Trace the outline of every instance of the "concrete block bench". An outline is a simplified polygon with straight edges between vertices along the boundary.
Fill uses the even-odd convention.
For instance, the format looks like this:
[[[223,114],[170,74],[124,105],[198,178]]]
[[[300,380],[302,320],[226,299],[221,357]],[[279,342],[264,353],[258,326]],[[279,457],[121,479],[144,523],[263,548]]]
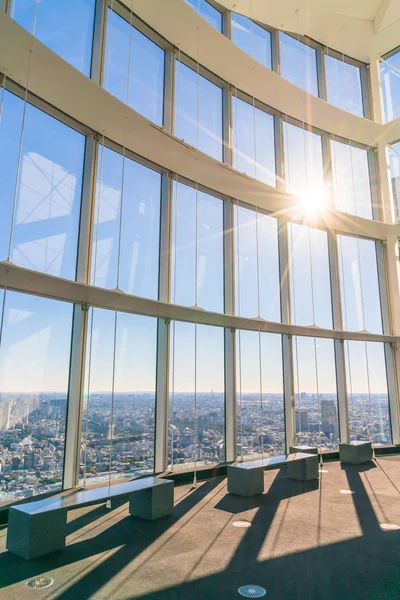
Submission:
[[[373,457],[373,453],[371,441],[351,441],[348,443],[339,443],[339,453],[341,463],[360,464],[365,463],[371,461]]]
[[[228,465],[227,470],[227,485],[228,493],[246,497],[264,493],[264,469],[275,466],[285,466],[287,455],[280,455],[246,462],[238,463],[234,465]]]
[[[319,463],[318,462],[318,454],[309,454],[302,452],[297,452],[299,453],[290,454],[287,459],[287,476],[291,479],[303,481],[309,481],[318,479],[319,475],[318,470]]]
[[[129,498],[129,511],[131,515],[145,519],[152,520],[171,514],[173,510],[174,495],[173,497],[174,484],[172,480],[162,479],[155,477],[150,477],[89,490],[77,491],[65,496],[54,497],[18,505],[9,509],[7,541],[7,549],[14,554],[28,560],[65,548],[67,514],[68,510],[104,503],[111,499]]]

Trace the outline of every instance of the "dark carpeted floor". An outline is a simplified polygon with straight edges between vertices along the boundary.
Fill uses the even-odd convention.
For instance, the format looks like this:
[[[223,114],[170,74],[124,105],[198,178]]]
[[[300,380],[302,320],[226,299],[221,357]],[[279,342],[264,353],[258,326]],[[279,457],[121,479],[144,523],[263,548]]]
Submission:
[[[63,552],[28,562],[5,552],[6,527],[0,528],[0,600],[39,598],[64,600],[149,598],[157,600],[204,600],[240,598],[237,590],[240,585],[251,583],[266,587],[268,599],[285,600],[400,599],[400,530],[384,530],[380,524],[391,523],[400,526],[400,456],[380,458],[369,465],[342,467],[339,462],[326,463],[317,483],[300,483],[288,480],[285,470],[265,473],[266,494],[248,499],[226,495],[226,479],[208,480],[193,491],[190,486],[175,487],[175,509],[172,517],[149,523],[129,516],[126,503],[109,511],[103,506],[69,512],[68,545]],[[54,586],[41,591],[28,590],[24,584],[29,577],[46,574],[54,579]],[[252,522],[249,528],[234,528],[233,521],[246,520]]]

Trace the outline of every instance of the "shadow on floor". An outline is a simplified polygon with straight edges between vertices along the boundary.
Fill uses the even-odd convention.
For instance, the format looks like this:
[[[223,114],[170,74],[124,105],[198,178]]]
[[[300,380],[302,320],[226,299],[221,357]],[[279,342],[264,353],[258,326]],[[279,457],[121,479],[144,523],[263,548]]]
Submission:
[[[247,583],[257,584],[266,588],[269,597],[281,600],[393,600],[399,598],[400,566],[398,562],[398,550],[400,543],[400,531],[382,531],[364,485],[363,474],[370,470],[361,465],[344,467],[349,486],[355,493],[351,496],[362,530],[360,537],[290,553],[267,560],[260,560],[259,555],[280,502],[316,489],[316,484],[289,481],[282,472],[278,473],[265,496],[242,498],[226,495],[214,508],[234,514],[257,508],[251,527],[245,531],[227,567],[219,572],[216,564],[215,573],[155,592],[140,595],[132,590],[131,600],[141,598],[148,600],[223,600],[238,597],[237,588]],[[76,574],[79,580],[65,582],[69,589],[60,589],[53,598],[60,600],[83,600],[94,599],[103,587],[113,579],[117,590],[123,569],[204,498],[210,503],[221,490],[221,481],[209,481],[181,499],[175,507],[173,516],[159,521],[148,522],[126,517],[94,538],[71,544],[62,552],[33,561],[27,562],[7,553],[0,557],[0,584],[5,586],[62,566],[72,564],[92,555],[117,549],[97,563],[92,563],[84,572]],[[159,546],[155,552],[163,552]]]

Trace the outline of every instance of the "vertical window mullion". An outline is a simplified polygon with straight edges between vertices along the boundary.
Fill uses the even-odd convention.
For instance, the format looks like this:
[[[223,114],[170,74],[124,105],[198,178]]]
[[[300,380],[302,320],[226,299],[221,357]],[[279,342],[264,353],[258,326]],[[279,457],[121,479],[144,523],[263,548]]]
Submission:
[[[164,127],[169,133],[173,133],[174,107],[174,99],[175,77],[176,72],[175,65],[175,51],[165,51],[165,64],[164,87],[163,125]]]
[[[318,89],[318,94],[321,99],[327,100],[326,82],[325,71],[324,49],[321,46],[316,52],[317,67]]]
[[[102,84],[103,70],[105,46],[106,32],[107,17],[108,3],[101,0],[96,0],[94,20],[93,47],[92,49],[91,79],[101,86]]]
[[[335,339],[334,341],[338,406],[339,418],[339,422],[340,442],[345,443],[349,441],[348,399],[347,394],[346,372],[344,348],[345,340]],[[335,330],[343,330],[341,299],[340,288],[339,267],[337,237],[335,232],[330,231],[328,234],[328,242],[332,300],[333,325]]]

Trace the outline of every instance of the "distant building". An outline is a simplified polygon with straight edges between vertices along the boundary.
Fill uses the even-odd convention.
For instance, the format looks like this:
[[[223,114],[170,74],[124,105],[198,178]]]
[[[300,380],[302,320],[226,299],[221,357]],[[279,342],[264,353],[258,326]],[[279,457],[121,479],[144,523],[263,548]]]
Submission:
[[[309,427],[308,422],[308,411],[304,409],[297,409],[295,413],[296,427],[296,432],[307,432]]]
[[[326,435],[334,434],[336,430],[337,426],[337,413],[336,404],[333,399],[321,399],[321,418],[322,432]]]
[[[26,469],[26,470],[34,468],[34,453],[30,452],[31,453],[26,453],[24,456],[24,469]]]
[[[20,468],[21,460],[19,456],[14,456],[11,461],[11,469],[13,470],[17,470]]]

